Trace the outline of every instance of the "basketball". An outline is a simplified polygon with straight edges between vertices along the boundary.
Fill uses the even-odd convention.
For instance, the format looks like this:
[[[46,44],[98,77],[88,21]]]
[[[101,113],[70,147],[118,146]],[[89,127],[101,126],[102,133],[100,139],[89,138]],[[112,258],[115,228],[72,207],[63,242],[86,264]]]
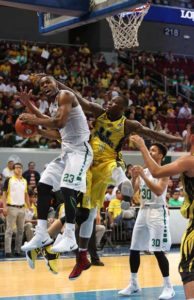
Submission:
[[[33,125],[26,124],[24,123],[18,118],[15,123],[15,129],[17,134],[22,137],[27,138],[34,136],[37,132],[37,126]]]

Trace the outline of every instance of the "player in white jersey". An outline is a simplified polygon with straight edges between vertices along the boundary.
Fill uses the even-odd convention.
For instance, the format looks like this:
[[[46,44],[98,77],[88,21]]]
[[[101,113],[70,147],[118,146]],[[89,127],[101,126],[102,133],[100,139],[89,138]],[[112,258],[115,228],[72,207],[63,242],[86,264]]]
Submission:
[[[168,177],[157,179],[153,177],[148,169],[144,169],[140,166],[135,166],[132,170],[132,180],[135,192],[140,191],[141,205],[133,231],[130,252],[130,262],[131,276],[129,285],[123,290],[119,291],[119,295],[128,296],[141,291],[137,278],[137,274],[140,264],[140,251],[149,251],[154,253],[159,265],[160,270],[162,274],[164,282],[163,290],[158,299],[171,299],[175,294],[169,278],[169,262],[165,255],[165,252],[170,250],[171,242],[168,213],[166,206],[166,197],[168,181]],[[161,165],[161,161],[165,156],[167,151],[165,146],[159,143],[153,143],[149,150],[150,154],[157,164]]]
[[[75,238],[75,223],[76,209],[78,201],[78,194],[86,192],[86,172],[90,165],[93,159],[92,150],[88,142],[90,134],[86,118],[74,94],[65,90],[59,90],[53,77],[49,76],[41,77],[39,84],[41,92],[48,97],[50,104],[50,112],[52,117],[44,116],[34,106],[30,101],[31,94],[25,90],[20,92],[20,97],[22,100],[34,114],[23,114],[19,117],[23,122],[29,124],[40,125],[49,129],[53,129],[53,135],[58,128],[61,141],[61,155],[51,162],[47,167],[43,173],[37,188],[38,192],[38,223],[36,229],[36,233],[32,240],[22,246],[22,251],[27,251],[50,244],[52,240],[47,232],[47,218],[51,197],[51,190],[57,191],[61,189],[65,205],[66,223],[66,227],[63,235],[65,252],[74,250],[78,247]]]

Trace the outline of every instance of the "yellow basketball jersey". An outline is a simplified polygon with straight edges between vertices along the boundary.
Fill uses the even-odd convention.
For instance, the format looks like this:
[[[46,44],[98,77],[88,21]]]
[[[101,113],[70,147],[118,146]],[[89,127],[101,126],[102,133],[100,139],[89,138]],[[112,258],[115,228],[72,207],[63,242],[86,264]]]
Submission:
[[[96,121],[94,129],[92,133],[92,135],[90,143],[92,147],[94,155],[94,164],[102,161],[116,159],[120,156],[119,155],[121,148],[122,143],[125,137],[124,132],[124,126],[126,118],[127,117],[123,116],[119,119],[115,121],[110,121],[108,118],[106,113],[104,113],[96,119]]]
[[[181,214],[184,215],[182,216],[191,220],[194,220],[194,177],[190,177],[186,176],[187,175],[183,173],[181,177],[181,179],[184,189],[184,196],[185,198],[181,208]],[[193,155],[194,157],[194,154],[192,154]]]

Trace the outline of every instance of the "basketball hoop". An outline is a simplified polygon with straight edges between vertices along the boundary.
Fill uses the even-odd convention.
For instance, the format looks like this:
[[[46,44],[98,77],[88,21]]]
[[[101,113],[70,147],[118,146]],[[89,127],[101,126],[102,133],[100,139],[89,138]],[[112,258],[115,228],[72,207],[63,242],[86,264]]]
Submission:
[[[107,20],[111,29],[113,37],[114,45],[115,48],[118,49],[130,48],[139,46],[138,37],[138,30],[142,22],[144,17],[147,13],[150,7],[150,3],[146,3],[148,4],[142,6],[126,12],[121,13],[117,15],[109,17],[107,17]]]

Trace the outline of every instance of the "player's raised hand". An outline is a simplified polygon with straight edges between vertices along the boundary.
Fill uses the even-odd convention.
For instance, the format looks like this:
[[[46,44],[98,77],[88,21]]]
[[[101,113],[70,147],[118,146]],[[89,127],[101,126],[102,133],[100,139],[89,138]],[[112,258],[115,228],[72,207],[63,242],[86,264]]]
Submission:
[[[133,177],[142,176],[143,176],[144,172],[144,171],[143,167],[139,165],[134,165],[136,166],[133,166],[131,170],[132,174]]]
[[[19,118],[23,123],[32,125],[36,124],[35,119],[37,119],[35,115],[27,113],[24,113],[20,115]]]
[[[20,92],[17,93],[19,97],[19,99],[24,106],[26,106],[28,101],[30,101],[32,96],[32,90],[28,91],[27,87],[20,87]]]
[[[139,149],[140,149],[146,146],[145,145],[143,138],[142,138],[138,135],[131,135],[130,137],[130,141]]]
[[[139,175],[139,174],[136,168],[135,167],[137,166],[133,166],[131,169],[131,175],[133,179],[136,179]]]

